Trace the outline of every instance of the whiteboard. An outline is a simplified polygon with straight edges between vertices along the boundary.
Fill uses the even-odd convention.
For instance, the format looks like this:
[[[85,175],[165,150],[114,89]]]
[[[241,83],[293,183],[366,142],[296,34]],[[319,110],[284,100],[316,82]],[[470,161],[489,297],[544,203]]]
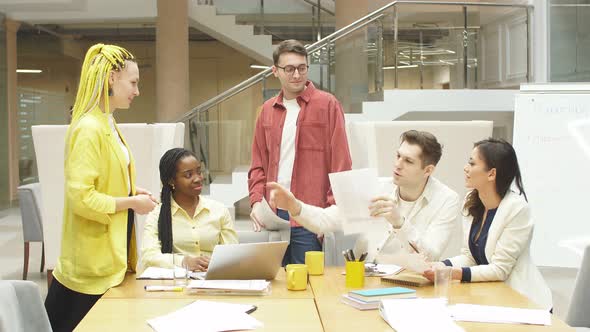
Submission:
[[[579,89],[581,85],[572,84],[569,88],[560,84],[558,89],[545,89],[547,85],[533,90],[530,86],[521,88],[521,92],[516,98],[513,142],[519,161],[535,227],[531,249],[531,253],[536,264],[542,266],[571,267],[579,267],[581,259],[578,254],[559,245],[560,242],[590,236],[590,167],[590,89]]]

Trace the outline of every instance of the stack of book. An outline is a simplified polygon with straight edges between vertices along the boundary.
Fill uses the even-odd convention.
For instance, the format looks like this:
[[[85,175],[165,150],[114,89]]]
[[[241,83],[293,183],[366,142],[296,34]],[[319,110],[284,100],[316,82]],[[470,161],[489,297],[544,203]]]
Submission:
[[[379,309],[380,301],[384,299],[399,299],[416,298],[416,290],[403,287],[393,287],[389,288],[368,289],[353,291],[342,295],[342,302],[352,306],[360,310],[366,310]]]

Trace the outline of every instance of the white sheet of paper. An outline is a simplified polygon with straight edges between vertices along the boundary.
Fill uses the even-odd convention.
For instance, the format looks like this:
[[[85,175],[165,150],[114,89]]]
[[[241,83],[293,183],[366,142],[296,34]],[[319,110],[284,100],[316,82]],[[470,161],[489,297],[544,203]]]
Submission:
[[[290,228],[290,222],[281,218],[273,211],[268,203],[264,197],[259,205],[258,204],[254,212],[260,222],[262,222],[267,230],[272,231],[281,230]]]
[[[342,215],[351,220],[361,220],[370,218],[368,207],[371,200],[380,194],[380,185],[378,179],[376,169],[358,169],[353,170],[329,174],[330,183],[336,203]]]
[[[188,288],[216,289],[231,290],[240,290],[259,291],[263,291],[269,286],[270,282],[265,280],[194,280],[189,283]]]
[[[169,314],[161,316],[148,320],[147,323],[157,332],[174,332],[195,329],[199,331],[208,332],[243,330],[252,330],[263,326],[262,323],[253,317],[244,312],[253,307],[250,305],[205,301],[199,300],[192,303],[191,304]]]
[[[186,270],[179,267],[175,267],[174,269],[168,268],[152,267],[154,266],[146,268],[143,273],[135,278],[140,279],[174,279],[174,272],[178,276],[184,276]]]
[[[575,121],[568,123],[568,129],[570,133],[574,139],[585,153],[586,157],[590,159],[590,119],[582,119]]]
[[[389,264],[376,264],[376,274],[374,275],[390,275],[395,274],[399,272],[404,268],[402,267],[397,265]]]
[[[544,325],[551,325],[551,315],[548,310],[534,309],[527,309],[506,307],[466,304],[457,304],[449,307],[450,313],[455,320],[461,321],[500,323]]]
[[[424,299],[418,298],[416,299],[390,299],[382,300],[379,310],[382,317],[396,332],[423,331],[433,331],[454,332],[465,331],[452,320],[446,307],[446,300],[436,298]]]
[[[369,211],[370,201],[377,196],[385,194],[384,189],[392,190],[378,178],[376,169],[371,169],[367,168],[329,174],[331,186],[340,215],[344,218],[342,222],[342,230],[344,234],[365,233],[375,230],[380,233],[387,222],[382,218],[375,218],[370,216]]]

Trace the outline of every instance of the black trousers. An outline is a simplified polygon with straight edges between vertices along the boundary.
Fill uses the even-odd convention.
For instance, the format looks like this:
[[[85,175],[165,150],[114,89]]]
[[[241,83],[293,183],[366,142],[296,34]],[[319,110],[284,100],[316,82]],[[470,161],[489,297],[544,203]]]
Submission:
[[[45,302],[45,308],[47,312],[53,332],[71,332],[80,322],[100,298],[103,295],[93,295],[80,293],[72,290],[66,287],[53,278]],[[128,210],[127,231],[127,250],[129,250],[129,246],[134,220],[134,214],[132,209]]]
[[[92,295],[79,293],[70,289],[59,283],[57,279],[53,278],[45,302],[45,306],[53,332],[71,332],[79,323],[93,306],[103,295]]]

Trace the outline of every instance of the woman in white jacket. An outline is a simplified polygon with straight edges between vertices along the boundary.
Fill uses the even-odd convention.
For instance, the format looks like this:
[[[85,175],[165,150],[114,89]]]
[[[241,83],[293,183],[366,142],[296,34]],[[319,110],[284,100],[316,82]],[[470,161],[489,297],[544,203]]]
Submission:
[[[514,289],[526,296],[538,305],[548,309],[552,307],[551,293],[539,271],[530,258],[529,249],[533,230],[533,226],[515,151],[507,141],[489,138],[475,143],[469,162],[464,168],[466,187],[472,189],[466,197],[463,209],[465,217],[463,222],[464,236],[464,245],[459,255],[433,265],[433,269],[426,270],[425,276],[433,281],[434,269],[438,265],[452,266],[452,278],[466,282],[504,281]],[[510,188],[513,182],[520,193],[513,192]]]

